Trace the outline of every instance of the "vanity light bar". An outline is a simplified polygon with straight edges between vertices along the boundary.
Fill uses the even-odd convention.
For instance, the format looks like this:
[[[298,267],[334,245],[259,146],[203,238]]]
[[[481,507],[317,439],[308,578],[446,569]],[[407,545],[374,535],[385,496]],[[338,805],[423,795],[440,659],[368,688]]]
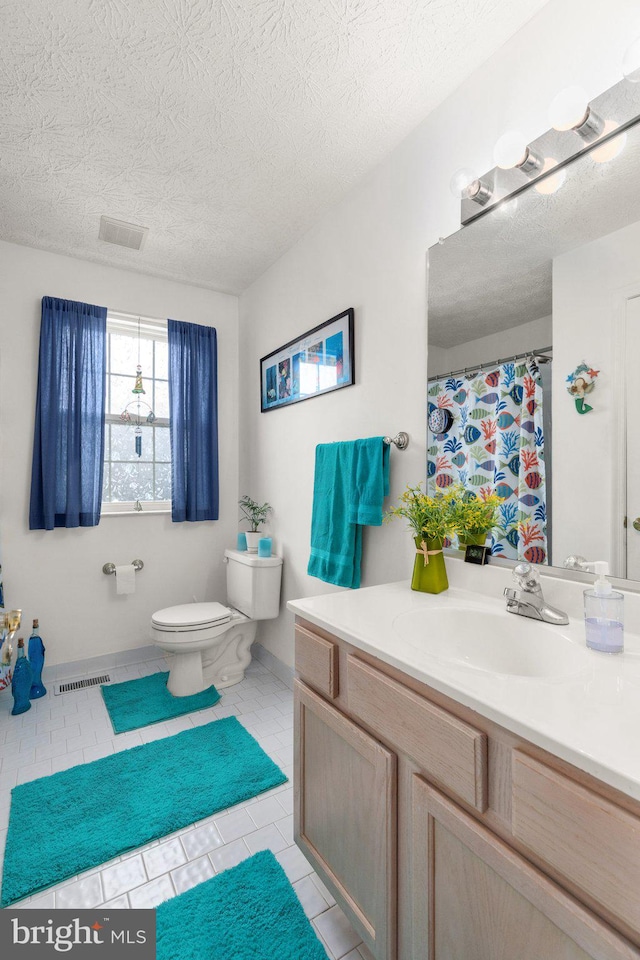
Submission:
[[[507,169],[497,166],[478,178],[490,194],[481,205],[476,198],[463,195],[461,201],[461,224],[465,225],[483,215],[501,203],[516,196],[534,184],[542,186],[542,181],[558,175],[559,171],[580,155],[600,149],[602,145],[617,138],[626,130],[640,123],[640,83],[632,83],[623,79],[589,103],[581,123],[566,130],[551,129],[527,145],[528,155],[544,161],[542,167],[535,169],[538,164],[522,162]],[[606,118],[606,124],[600,118]]]

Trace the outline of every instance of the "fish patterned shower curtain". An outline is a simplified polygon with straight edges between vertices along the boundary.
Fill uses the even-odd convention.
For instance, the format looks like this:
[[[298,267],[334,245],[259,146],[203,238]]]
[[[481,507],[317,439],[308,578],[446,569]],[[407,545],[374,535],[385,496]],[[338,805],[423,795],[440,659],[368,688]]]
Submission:
[[[429,493],[445,489],[455,482],[483,498],[494,492],[503,500],[498,510],[499,522],[490,535],[491,554],[496,556],[538,563],[547,563],[547,529],[543,418],[543,390],[539,370],[534,360],[530,359],[504,363],[469,375],[430,381],[428,391],[429,414],[436,408],[447,408],[454,417],[449,432],[435,435],[429,432],[427,483]]]

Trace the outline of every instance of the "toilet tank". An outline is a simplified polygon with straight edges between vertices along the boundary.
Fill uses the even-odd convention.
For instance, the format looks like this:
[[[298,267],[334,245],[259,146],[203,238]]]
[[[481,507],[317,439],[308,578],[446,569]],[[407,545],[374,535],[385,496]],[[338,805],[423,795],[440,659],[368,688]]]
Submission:
[[[279,615],[282,566],[282,558],[274,556],[266,558],[243,551],[230,550],[225,550],[225,562],[227,566],[227,603],[253,620],[275,619]]]

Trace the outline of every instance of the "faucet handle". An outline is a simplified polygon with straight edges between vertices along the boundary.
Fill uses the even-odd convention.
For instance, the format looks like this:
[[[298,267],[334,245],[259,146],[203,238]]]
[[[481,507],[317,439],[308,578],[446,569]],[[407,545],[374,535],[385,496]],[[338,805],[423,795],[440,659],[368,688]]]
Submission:
[[[571,555],[565,559],[563,566],[567,569],[582,571],[588,571],[588,563],[586,559],[580,555]]]
[[[514,567],[512,575],[514,580],[518,583],[521,588],[526,591],[533,591],[540,588],[539,573],[527,562],[521,562]]]

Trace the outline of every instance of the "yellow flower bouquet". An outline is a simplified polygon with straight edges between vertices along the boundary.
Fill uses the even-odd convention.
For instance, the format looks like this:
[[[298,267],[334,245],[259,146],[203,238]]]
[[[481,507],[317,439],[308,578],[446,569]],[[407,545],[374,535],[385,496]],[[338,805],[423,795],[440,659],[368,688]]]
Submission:
[[[498,508],[503,499],[496,494],[489,492],[489,488],[482,488],[479,493],[467,490],[460,484],[450,488],[451,494],[451,503],[450,510],[453,524],[461,545],[472,543],[479,543],[483,546],[487,535],[498,523]]]
[[[405,519],[413,532],[416,550],[411,588],[422,592],[439,593],[448,588],[448,581],[442,549],[444,540],[459,532],[452,512],[455,501],[450,491],[438,492],[432,496],[425,493],[419,485],[413,487],[409,485],[399,499],[398,505],[389,509],[385,517],[386,520],[398,517]]]
[[[458,526],[453,511],[456,505],[456,501],[450,490],[439,492],[431,496],[422,491],[421,485],[413,486],[408,486],[399,499],[399,504],[389,509],[385,519],[400,517],[406,519],[415,536],[441,542],[446,538],[458,533]]]

